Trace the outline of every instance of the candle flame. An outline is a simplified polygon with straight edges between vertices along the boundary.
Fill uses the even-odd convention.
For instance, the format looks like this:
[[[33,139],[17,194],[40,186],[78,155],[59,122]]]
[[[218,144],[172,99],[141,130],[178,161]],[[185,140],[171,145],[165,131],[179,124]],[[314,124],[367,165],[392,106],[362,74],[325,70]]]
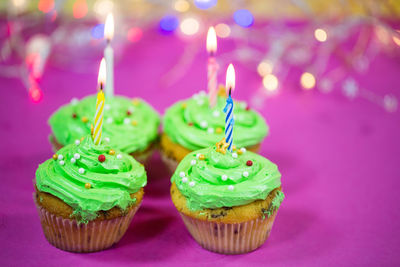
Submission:
[[[107,40],[107,41],[111,41],[113,39],[114,33],[114,18],[112,13],[109,13],[106,18],[105,26],[104,31],[104,35]]]
[[[98,85],[100,90],[103,90],[104,86],[106,82],[106,63],[104,58],[102,58],[99,69],[98,78]]]
[[[217,43],[216,32],[214,28],[215,27],[210,27],[207,34],[207,39],[206,43],[207,51],[212,54],[216,52],[217,50]]]
[[[232,64],[230,64],[227,69],[226,76],[226,86],[227,94],[228,94],[235,89],[235,72],[234,68]]]

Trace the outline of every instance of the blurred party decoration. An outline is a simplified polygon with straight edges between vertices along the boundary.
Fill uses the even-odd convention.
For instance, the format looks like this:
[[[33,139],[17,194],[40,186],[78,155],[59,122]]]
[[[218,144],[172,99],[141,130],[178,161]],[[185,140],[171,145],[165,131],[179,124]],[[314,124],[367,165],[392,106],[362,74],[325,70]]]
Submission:
[[[166,16],[165,16],[161,19],[159,24],[162,31],[167,33],[172,32],[177,29],[177,28],[179,25],[179,21],[177,17],[176,16],[168,15]]]
[[[252,14],[249,10],[243,9],[239,10],[237,10],[233,15],[234,21],[239,25],[243,27],[248,27],[252,26],[254,22],[254,18]]]
[[[217,0],[194,0],[194,4],[200,9],[208,9],[215,6],[217,4]]]

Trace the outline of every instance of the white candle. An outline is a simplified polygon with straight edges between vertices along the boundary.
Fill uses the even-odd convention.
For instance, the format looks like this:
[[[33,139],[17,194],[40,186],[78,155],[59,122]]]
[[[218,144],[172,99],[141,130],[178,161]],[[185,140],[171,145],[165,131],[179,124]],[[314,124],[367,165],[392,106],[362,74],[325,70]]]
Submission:
[[[106,63],[106,72],[107,78],[106,76],[107,82],[105,88],[105,92],[108,97],[113,96],[114,94],[114,83],[113,76],[114,72],[113,67],[114,55],[113,50],[111,46],[111,40],[113,39],[114,31],[114,20],[113,16],[110,12],[107,16],[105,24],[104,34],[106,41],[107,39],[107,44],[105,49],[104,52],[104,56]]]

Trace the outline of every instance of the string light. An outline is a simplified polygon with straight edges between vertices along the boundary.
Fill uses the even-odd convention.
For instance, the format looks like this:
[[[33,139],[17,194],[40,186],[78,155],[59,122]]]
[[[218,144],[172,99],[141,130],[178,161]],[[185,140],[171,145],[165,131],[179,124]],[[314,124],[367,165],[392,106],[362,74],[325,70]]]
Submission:
[[[160,21],[160,29],[163,30],[161,31],[166,33],[173,32],[178,27],[179,23],[178,18],[174,16],[170,15],[166,15],[168,16],[164,16]]]
[[[185,12],[189,10],[190,6],[188,2],[184,0],[179,0],[175,1],[174,5],[174,9],[179,12]]]
[[[236,11],[233,16],[235,22],[239,25],[243,27],[248,27],[252,26],[254,22],[254,18],[252,14],[249,10],[243,9]]]
[[[314,33],[315,38],[320,42],[325,42],[327,39],[327,35],[326,31],[320,28],[319,28],[315,30]]]
[[[231,32],[231,31],[230,27],[227,24],[221,23],[215,26],[216,33],[218,37],[222,38],[226,38],[230,36]]]
[[[303,88],[309,90],[315,87],[316,81],[314,75],[308,72],[305,72],[301,75],[300,82]]]
[[[262,77],[266,76],[266,75],[271,73],[273,69],[273,67],[270,61],[265,60],[265,61],[260,62],[258,66],[257,65],[257,70],[258,74]]]
[[[278,88],[279,82],[276,76],[272,74],[267,74],[263,79],[263,84],[265,88],[269,91],[274,91]]]
[[[217,4],[217,0],[194,0],[194,3],[197,8],[202,9],[208,9],[216,5]]]
[[[198,20],[197,20],[194,18],[187,18],[183,20],[180,25],[180,29],[182,32],[183,33],[187,35],[192,35],[196,34],[199,30],[200,26]]]

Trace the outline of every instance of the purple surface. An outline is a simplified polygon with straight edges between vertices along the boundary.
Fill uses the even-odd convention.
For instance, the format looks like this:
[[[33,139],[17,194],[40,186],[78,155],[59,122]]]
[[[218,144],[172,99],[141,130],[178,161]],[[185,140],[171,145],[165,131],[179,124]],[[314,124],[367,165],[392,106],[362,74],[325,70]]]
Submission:
[[[123,239],[113,249],[91,254],[77,254],[61,251],[48,244],[43,235],[32,197],[34,172],[38,165],[53,154],[48,141],[49,128],[46,122],[50,114],[58,107],[76,96],[81,97],[94,92],[97,75],[97,62],[90,66],[87,74],[77,74],[55,66],[51,61],[41,82],[44,93],[43,101],[35,105],[29,99],[19,80],[0,78],[0,121],[1,141],[0,168],[1,175],[0,198],[0,265],[57,265],[114,266],[119,264],[168,265],[202,264],[207,265],[262,265],[279,266],[283,265],[310,266],[399,265],[400,231],[400,173],[399,169],[400,135],[400,113],[386,113],[382,108],[361,99],[349,100],[337,93],[326,95],[316,92],[301,92],[297,85],[298,75],[290,75],[280,94],[268,100],[260,112],[266,117],[271,129],[270,135],[263,144],[261,154],[277,163],[282,173],[283,188],[287,196],[279,212],[269,240],[257,251],[239,256],[218,255],[204,250],[190,237],[169,198],[169,177],[158,156],[155,156],[148,171],[149,180],[143,204]],[[143,97],[161,112],[175,101],[191,95],[205,86],[205,53],[198,54],[188,73],[173,86],[165,87],[159,81],[160,76],[172,67],[186,43],[171,36],[147,34],[138,45],[129,46],[117,62],[115,71],[116,89],[118,94]],[[398,94],[399,63],[380,55],[373,63],[369,74],[359,78],[361,85],[382,95],[386,92]],[[234,97],[248,100],[260,85],[260,80],[256,73],[236,63],[237,87]],[[218,47],[232,48],[232,44],[222,40]]]

